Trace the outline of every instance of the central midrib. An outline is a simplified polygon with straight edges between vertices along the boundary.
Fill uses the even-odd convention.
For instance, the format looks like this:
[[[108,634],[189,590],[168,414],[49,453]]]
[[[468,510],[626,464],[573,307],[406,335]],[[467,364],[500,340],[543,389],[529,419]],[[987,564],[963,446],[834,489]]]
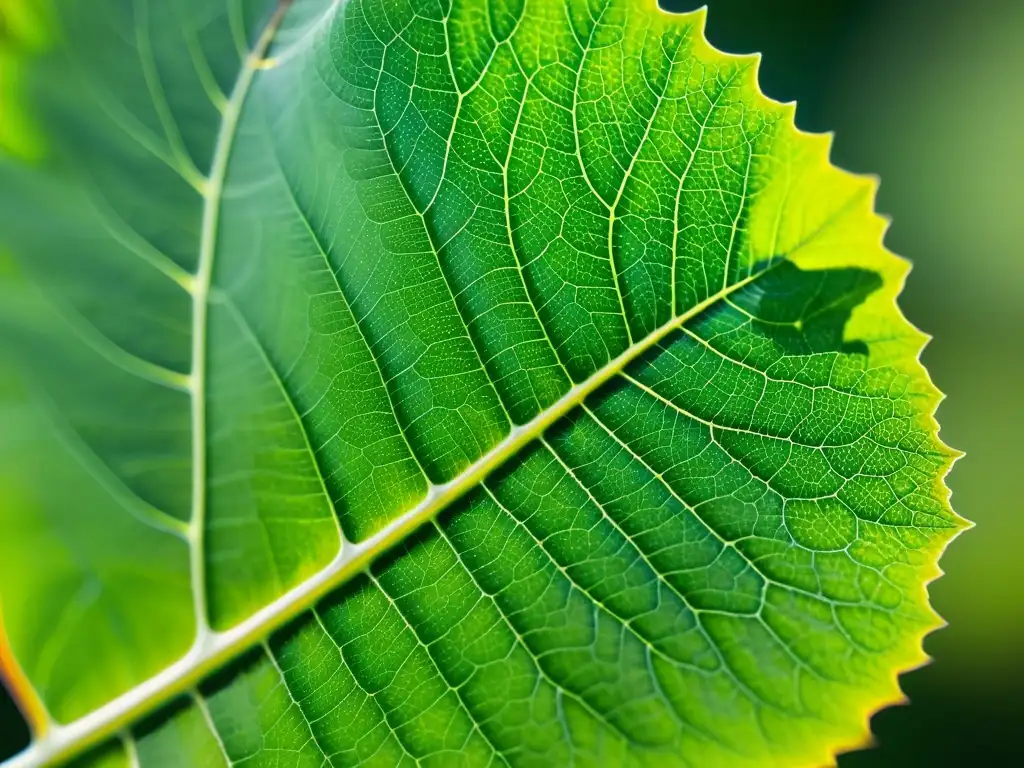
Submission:
[[[512,428],[511,433],[450,482],[431,486],[423,500],[371,537],[357,544],[344,541],[339,553],[325,568],[231,629],[223,632],[208,631],[187,655],[152,678],[72,723],[53,726],[46,735],[8,765],[12,768],[43,763],[71,756],[126,728],[141,717],[152,712],[179,695],[195,688],[203,679],[312,607],[317,601],[367,567],[370,562],[481,483],[491,473],[529,444],[632,362],[692,318],[769,271],[781,259],[714,294],[658,328],[573,387],[557,401],[526,424]]]

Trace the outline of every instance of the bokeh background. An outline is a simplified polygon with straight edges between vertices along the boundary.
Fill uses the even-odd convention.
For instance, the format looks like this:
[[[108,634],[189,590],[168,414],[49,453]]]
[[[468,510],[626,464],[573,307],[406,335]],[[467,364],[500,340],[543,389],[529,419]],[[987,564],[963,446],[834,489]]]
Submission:
[[[878,209],[893,218],[886,245],[915,263],[901,302],[911,321],[935,337],[922,356],[937,385],[949,396],[938,412],[945,442],[967,453],[948,477],[955,509],[977,525],[955,541],[941,563],[948,575],[931,586],[932,602],[951,625],[925,640],[934,663],[901,679],[911,705],[884,710],[871,721],[878,746],[840,757],[840,768],[943,766],[998,766],[1020,764],[1024,726],[1024,500],[1019,484],[1024,472],[1024,0],[708,0],[708,39],[723,51],[762,52],[761,87],[775,99],[798,101],[797,122],[806,131],[836,131],[833,162],[849,170],[882,176]],[[0,688],[0,759],[21,749],[28,737],[16,709]],[[668,10],[694,10],[703,2],[661,0]]]

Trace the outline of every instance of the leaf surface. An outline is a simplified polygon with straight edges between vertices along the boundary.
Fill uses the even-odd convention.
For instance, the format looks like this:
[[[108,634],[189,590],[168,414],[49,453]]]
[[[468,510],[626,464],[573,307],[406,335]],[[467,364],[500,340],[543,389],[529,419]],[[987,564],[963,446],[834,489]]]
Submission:
[[[872,210],[876,182],[831,167],[827,137],[798,133],[791,108],[760,95],[754,58],[722,55],[703,41],[702,15],[669,16],[651,2],[556,0],[149,2],[57,2],[48,50],[19,67],[43,160],[0,160],[0,313],[4,430],[0,440],[2,664],[37,734],[17,766],[85,754],[86,765],[698,765],[819,764],[866,739],[868,714],[900,696],[895,674],[922,662],[921,637],[939,623],[924,593],[942,549],[964,523],[951,511],[942,479],[955,455],[938,441],[932,415],[939,396],[917,359],[923,340],[894,304],[907,267],[880,245],[885,223]]]

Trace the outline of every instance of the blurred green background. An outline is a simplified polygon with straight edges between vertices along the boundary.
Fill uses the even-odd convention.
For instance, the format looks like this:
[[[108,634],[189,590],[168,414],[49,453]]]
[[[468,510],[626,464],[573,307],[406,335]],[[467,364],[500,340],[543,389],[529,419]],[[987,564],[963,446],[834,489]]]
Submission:
[[[718,47],[731,52],[762,51],[761,84],[770,97],[798,101],[797,123],[806,130],[836,132],[833,160],[843,168],[882,176],[878,209],[895,220],[885,240],[890,249],[913,260],[915,267],[900,303],[912,321],[935,337],[924,353],[924,363],[948,398],[938,411],[945,442],[967,453],[949,476],[955,510],[978,525],[954,542],[942,563],[948,575],[931,586],[932,602],[951,625],[925,641],[936,662],[901,679],[912,705],[883,710],[872,720],[878,747],[840,757],[840,768],[1019,765],[1024,719],[1024,507],[1016,483],[1024,471],[1024,235],[1024,0],[709,0],[708,37]],[[0,691],[0,759],[22,748],[28,737],[13,705]],[[662,0],[666,9],[693,10],[702,2]]]

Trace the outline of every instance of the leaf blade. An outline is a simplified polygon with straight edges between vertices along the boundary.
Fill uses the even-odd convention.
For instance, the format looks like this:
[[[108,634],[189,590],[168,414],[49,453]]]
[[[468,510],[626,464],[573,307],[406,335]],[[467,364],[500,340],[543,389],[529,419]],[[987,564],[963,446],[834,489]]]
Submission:
[[[518,658],[549,684],[547,704],[563,724],[561,748],[584,750],[586,743],[630,751],[653,737],[652,742],[675,745],[667,754],[679,758],[678,748],[683,743],[711,761],[745,757],[739,745],[754,738],[767,750],[764,754],[809,755],[826,741],[848,743],[864,726],[830,724],[828,735],[820,732],[809,747],[799,746],[800,738],[808,736],[807,714],[796,717],[806,693],[786,694],[780,676],[771,683],[762,678],[761,670],[789,670],[787,674],[820,676],[819,661],[809,661],[818,651],[779,635],[810,621],[822,608],[812,587],[793,590],[794,585],[818,578],[829,599],[851,599],[825,580],[866,579],[858,559],[836,560],[835,552],[855,544],[861,547],[860,559],[881,567],[887,558],[915,561],[898,583],[905,591],[934,574],[934,566],[915,559],[956,530],[957,520],[945,504],[941,477],[950,459],[941,449],[920,448],[935,437],[931,418],[936,393],[918,371],[919,340],[894,309],[900,269],[872,238],[881,238],[862,183],[834,171],[812,137],[798,136],[785,123],[786,112],[768,104],[757,92],[751,66],[707,50],[699,35],[690,30],[687,80],[672,81],[673,66],[663,77],[666,89],[680,88],[678,96],[696,133],[692,151],[678,156],[680,172],[672,177],[670,163],[657,156],[641,158],[656,127],[661,96],[646,121],[616,113],[616,100],[582,102],[585,126],[602,124],[602,109],[623,134],[602,136],[579,124],[576,95],[583,86],[594,87],[596,73],[630,66],[641,76],[658,78],[658,72],[647,73],[650,54],[646,41],[637,47],[637,27],[657,30],[652,40],[685,24],[646,11],[632,11],[608,2],[597,17],[571,16],[581,10],[574,5],[568,17],[558,22],[572,25],[572,36],[600,41],[589,71],[586,62],[588,45],[576,66],[567,69],[576,73],[571,114],[548,113],[543,90],[559,88],[560,69],[553,76],[536,67],[537,98],[543,102],[526,109],[531,82],[524,84],[521,99],[505,106],[515,117],[503,165],[501,147],[474,155],[472,129],[457,130],[467,115],[483,120],[486,109],[474,112],[477,95],[495,102],[488,67],[501,65],[498,49],[513,51],[504,63],[525,75],[531,57],[545,50],[545,36],[554,28],[560,6],[540,3],[540,12],[534,18],[520,12],[512,33],[495,44],[482,65],[469,58],[472,77],[458,74],[450,42],[460,24],[473,22],[474,8],[452,9],[448,16],[424,21],[413,19],[405,28],[391,17],[403,12],[398,6],[352,3],[317,9],[313,3],[295,5],[296,22],[282,34],[298,38],[295,44],[282,43],[282,53],[256,78],[255,99],[240,116],[245,126],[244,140],[228,160],[228,152],[220,153],[222,168],[232,181],[226,186],[225,212],[237,218],[223,231],[226,238],[216,269],[209,272],[217,287],[211,307],[229,307],[238,328],[224,334],[214,358],[228,370],[246,370],[231,354],[238,338],[247,336],[261,357],[277,390],[277,412],[256,397],[261,387],[250,377],[225,389],[217,412],[223,416],[229,444],[258,443],[278,446],[278,453],[266,459],[241,454],[242,501],[226,505],[214,495],[209,522],[215,529],[232,521],[232,508],[254,511],[252,528],[265,538],[245,544],[236,533],[222,536],[223,546],[214,546],[213,623],[218,631],[158,686],[134,689],[127,709],[120,703],[79,731],[93,735],[129,722],[134,713],[148,710],[156,702],[192,685],[253,641],[296,616],[348,576],[353,576],[385,548],[410,539],[434,554],[425,557],[428,564],[455,551],[454,566],[468,570],[464,584],[486,594],[478,568],[464,564],[443,523],[413,535],[417,526],[454,505],[474,509],[483,502],[475,489],[490,473],[520,472],[512,455],[534,450],[532,444],[549,431],[558,432],[578,405],[596,422],[583,436],[561,444],[570,458],[547,446],[566,479],[572,481],[603,515],[598,525],[619,533],[628,551],[630,538],[623,527],[632,514],[628,508],[616,520],[595,495],[601,476],[591,476],[591,487],[575,474],[583,471],[571,461],[571,452],[596,441],[617,445],[620,455],[629,455],[641,489],[661,482],[678,516],[692,515],[697,532],[722,544],[713,566],[702,573],[712,587],[703,587],[674,574],[680,563],[663,562],[646,570],[626,570],[655,581],[683,601],[679,611],[712,611],[701,633],[717,649],[728,683],[749,699],[743,722],[758,721],[758,729],[739,737],[720,733],[724,725],[709,715],[725,694],[705,692],[708,712],[695,711],[679,699],[680,690],[701,690],[702,684],[673,666],[671,654],[645,657],[656,631],[653,619],[634,627],[626,599],[610,612],[598,612],[592,629],[596,653],[610,652],[614,632],[632,631],[619,667],[605,661],[572,662],[574,652],[559,645],[558,638],[527,639],[533,631],[526,607],[510,608],[523,595],[493,594],[490,616],[501,621],[516,640]],[[324,284],[347,314],[347,331],[370,354],[369,378],[375,380],[376,401],[390,412],[398,431],[391,438],[403,469],[389,475],[378,474],[396,462],[375,457],[377,467],[361,476],[397,480],[401,489],[388,502],[381,498],[380,489],[368,493],[378,497],[377,512],[359,517],[360,511],[346,509],[349,489],[361,485],[351,477],[336,481],[325,470],[328,445],[352,423],[344,422],[332,435],[321,428],[325,413],[337,412],[342,401],[325,402],[323,384],[311,386],[318,370],[295,375],[299,363],[310,352],[311,327],[326,327],[325,337],[332,338],[330,309],[322,319],[313,311],[303,317],[301,301],[315,298],[309,287]],[[565,171],[564,188],[590,186],[596,201],[562,196],[568,203],[562,226],[576,227],[575,242],[552,237],[534,209],[542,196],[554,193],[541,171],[524,184],[523,168],[512,173],[513,148],[521,123],[536,143],[540,127],[572,122],[566,163],[555,166],[552,178],[578,163],[581,173]],[[503,357],[525,338],[496,332],[482,320],[503,303],[495,298],[477,300],[496,276],[492,266],[466,284],[478,292],[467,299],[456,268],[475,253],[487,255],[481,243],[499,242],[504,263],[515,266],[518,300],[526,312],[515,317],[535,330],[525,334],[527,342],[543,353],[521,370],[501,368]],[[638,344],[629,339],[633,326],[645,330],[639,307],[645,302],[654,307],[652,318],[665,315],[665,288],[642,300],[642,288],[623,290],[615,257],[641,246],[634,273],[670,263],[671,278],[684,276],[683,290],[671,279],[669,307],[687,307],[650,331]],[[388,62],[388,44],[380,54],[365,40],[355,45],[360,30],[371,30],[375,36],[390,29],[392,50],[414,50],[402,36],[407,31],[421,51],[446,61],[424,66],[425,76],[449,78],[449,96],[431,105],[427,96],[401,82],[402,52]],[[861,483],[851,492],[855,505],[882,504],[878,498],[907,506],[906,498],[914,497],[911,526],[933,531],[892,545],[890,527],[907,527],[901,520],[862,520],[841,505],[823,511],[824,491],[836,491],[836,484]],[[372,570],[371,594],[382,593],[416,638],[426,630],[421,605],[402,600],[402,576],[385,577],[390,572],[417,572],[413,550]],[[869,423],[875,448],[860,451],[886,472],[904,459],[909,466],[899,480],[903,487],[890,489],[859,477],[852,443],[822,444],[824,423],[833,434],[854,431],[859,423]],[[566,256],[574,249],[592,256],[596,265],[603,257],[609,273],[595,277],[586,298],[564,300],[564,290],[553,290],[552,276],[574,261]],[[591,591],[602,588],[565,550],[554,548],[547,555],[556,569],[550,572],[577,604],[599,606]],[[264,231],[260,217],[280,216],[270,201],[291,198],[289,208],[298,218],[286,227],[271,220],[286,250],[293,231],[314,248],[311,262],[299,247],[285,259],[254,237]],[[610,706],[608,695],[591,688],[587,675],[622,675],[608,690],[629,680],[649,692],[618,712]],[[657,220],[654,190],[664,188],[660,208],[672,210],[671,225],[647,241],[663,247],[653,262],[644,255],[645,243],[630,238],[630,227]],[[729,514],[785,519],[773,512],[775,501],[792,506],[791,524],[776,525],[776,533],[755,528],[745,539],[730,532]],[[353,51],[380,60],[372,93],[372,119],[354,116],[367,96],[358,92],[359,68],[365,63],[338,68]],[[901,645],[901,661],[920,660],[920,634],[935,623],[923,601],[901,618],[912,642]],[[504,739],[504,748],[526,760],[520,744],[509,738],[508,726],[469,714],[477,732],[491,747]],[[312,82],[312,73],[328,74],[320,79],[325,92],[346,107],[314,116],[299,84]],[[332,558],[326,534],[310,533],[305,545],[292,536],[304,526],[300,520],[352,532],[355,545],[342,538],[341,550]],[[841,285],[840,269],[870,266],[872,274],[883,272],[882,292]],[[467,188],[485,195],[489,184],[505,202],[478,216],[458,208]],[[620,179],[611,167],[608,179],[586,178],[585,147],[607,145],[589,163],[600,167],[600,158],[622,156]],[[313,506],[337,509],[337,523],[324,513],[297,513],[295,507],[280,528],[275,519],[282,508],[280,498],[311,498]],[[231,583],[241,570],[229,561],[221,562],[222,553],[235,549],[236,564],[262,558],[269,564],[238,583],[246,589],[255,589],[244,597]],[[724,114],[728,119],[714,126],[705,140],[717,103],[705,91],[708,82],[724,95],[735,85],[737,103],[728,104]],[[676,265],[681,232],[678,222],[710,218],[711,224],[696,226],[706,233],[702,240],[688,229],[682,253],[686,254],[682,270]],[[765,605],[771,595],[774,624],[740,617],[749,612],[744,599]],[[303,148],[325,145],[345,148],[325,165],[302,155]],[[684,451],[673,464],[665,459],[690,444],[693,456],[705,458],[704,475],[678,469],[692,459]],[[211,267],[216,222],[203,230],[200,266]],[[669,382],[685,385],[690,375],[681,360],[709,376],[702,392],[698,378],[682,391],[664,391]],[[783,174],[766,174],[765,169],[786,156],[788,142],[808,154],[801,160],[782,159]],[[314,167],[335,179],[324,192],[317,177],[298,181],[297,170]],[[420,115],[422,126],[434,121],[442,129],[418,134],[402,124],[411,113]],[[343,254],[321,231],[353,236],[356,247]],[[284,277],[284,283],[253,276],[259,270],[246,265],[246,255],[259,253],[269,278]],[[267,439],[253,441],[239,425],[267,423]],[[834,617],[831,629],[818,631],[824,648],[844,632]],[[812,553],[827,566],[806,566],[800,547],[828,545]],[[724,497],[700,495],[699,482],[730,488]],[[863,709],[863,702],[848,691],[833,696],[853,709]],[[647,426],[621,418],[630,409],[649,413]],[[894,681],[880,682],[879,672],[865,661],[879,690],[895,692]],[[652,423],[676,436],[676,444],[656,441]],[[613,570],[623,565],[597,550],[588,555]],[[454,690],[446,672],[428,650],[423,663],[432,658],[436,675]],[[352,371],[319,356],[317,364],[338,371],[337,380]],[[235,470],[218,468],[214,484],[234,482]],[[567,613],[564,622],[581,632],[582,614]],[[286,683],[270,647],[264,649],[274,673]],[[290,443],[280,425],[285,412],[294,426]],[[449,749],[449,746],[404,746],[406,757],[418,750]],[[489,215],[503,235],[487,241]],[[513,391],[548,381],[524,399]],[[292,696],[279,707],[302,711],[302,703]],[[635,209],[617,218],[616,209],[624,199]],[[678,150],[662,133],[658,151]],[[286,194],[271,196],[266,191],[283,180]],[[566,391],[568,383],[557,371],[559,364],[577,383]],[[342,117],[343,129],[332,138],[332,118]],[[612,204],[605,201],[597,187],[610,184]],[[633,192],[630,183],[641,177],[646,193]],[[194,456],[208,449],[201,430]],[[758,141],[772,141],[762,157],[755,150]],[[761,486],[761,508],[747,496]],[[406,285],[399,293],[410,298],[394,299],[395,280]],[[253,408],[238,407],[233,401],[252,397]],[[300,731],[312,727],[304,714],[296,722]],[[707,110],[704,116],[694,115],[690,99]],[[849,206],[841,192],[852,185],[855,191]],[[817,214],[815,194],[822,195],[825,213]],[[306,464],[290,458],[297,451],[309,454]],[[817,277],[792,265],[825,270]],[[697,189],[684,188],[694,168]],[[509,190],[515,188],[518,214],[514,215]],[[332,91],[332,85],[352,85],[353,92]],[[807,390],[826,405],[807,404]],[[606,222],[597,222],[594,211],[608,210]],[[393,270],[384,280],[377,272],[381,265]],[[436,135],[445,147],[442,154],[431,143]],[[881,619],[861,615],[852,625]],[[921,404],[907,411],[907,401],[920,397]],[[622,232],[622,248],[615,249],[615,232]],[[425,135],[425,150],[410,139]],[[772,282],[783,264],[787,277]],[[774,714],[753,714],[763,704]],[[551,746],[558,741],[539,725]],[[811,493],[807,500],[797,499],[801,488]],[[531,189],[548,184],[540,198]],[[868,367],[857,344],[867,347]],[[294,139],[313,135],[319,141],[303,142]],[[888,364],[896,374],[874,370]],[[542,536],[531,545],[543,552]],[[791,455],[797,468],[786,474]],[[466,37],[462,43],[469,54],[473,47]],[[745,654],[744,643],[761,656]],[[193,602],[203,620],[208,612]],[[717,69],[713,78],[704,71],[714,65]],[[783,311],[790,301],[797,314]],[[728,417],[726,425],[718,422],[721,412]],[[516,512],[497,504],[511,518]],[[686,90],[696,77],[697,91]],[[712,291],[721,274],[722,289]],[[892,331],[898,329],[899,341],[892,342]],[[490,173],[484,182],[472,175]],[[913,523],[926,518],[939,524]],[[323,749],[310,759],[324,759]],[[516,231],[524,240],[517,249]],[[274,467],[286,468],[277,478]],[[715,186],[709,180],[730,180]],[[565,318],[591,317],[587,322]],[[787,177],[795,168],[799,179]],[[343,295],[354,287],[353,299]],[[726,344],[729,354],[714,345]],[[457,644],[447,652],[458,655]],[[202,86],[210,92],[208,76]],[[673,62],[680,46],[668,58]],[[760,404],[774,386],[773,395]],[[144,697],[138,691],[149,690]]]

